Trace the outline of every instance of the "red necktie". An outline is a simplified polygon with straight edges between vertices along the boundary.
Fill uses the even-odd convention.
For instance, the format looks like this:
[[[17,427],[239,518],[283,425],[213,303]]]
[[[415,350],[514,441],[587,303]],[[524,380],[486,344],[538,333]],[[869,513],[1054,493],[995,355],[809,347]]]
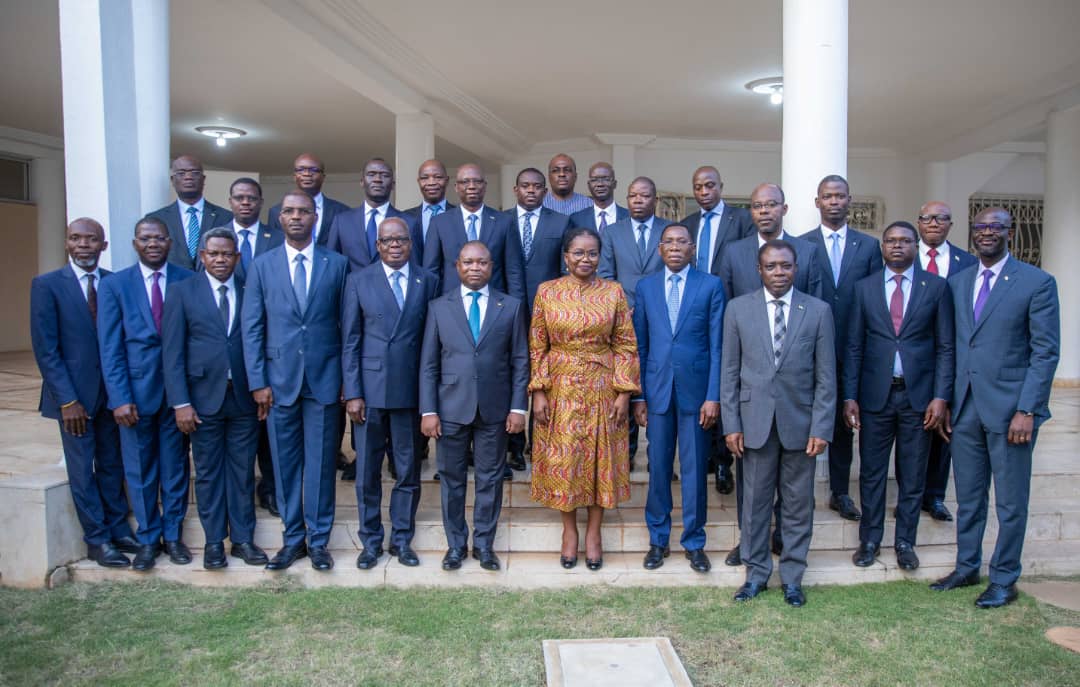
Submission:
[[[935,275],[940,275],[939,270],[936,262],[936,258],[939,252],[934,248],[930,248],[927,253],[929,260],[926,271]]]
[[[96,326],[97,308],[97,293],[95,285],[95,274],[87,274],[87,302],[91,317]]]
[[[903,275],[898,274],[893,277],[896,283],[896,287],[894,290],[890,300],[890,313],[895,332],[898,336],[901,328],[903,317],[903,293],[902,289]]]

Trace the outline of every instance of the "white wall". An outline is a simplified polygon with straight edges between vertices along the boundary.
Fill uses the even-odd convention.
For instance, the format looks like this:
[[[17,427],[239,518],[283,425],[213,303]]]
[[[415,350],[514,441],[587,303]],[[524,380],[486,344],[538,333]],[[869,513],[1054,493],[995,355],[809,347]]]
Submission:
[[[1045,154],[1020,154],[979,189],[980,193],[1035,195],[1043,195],[1045,191]]]

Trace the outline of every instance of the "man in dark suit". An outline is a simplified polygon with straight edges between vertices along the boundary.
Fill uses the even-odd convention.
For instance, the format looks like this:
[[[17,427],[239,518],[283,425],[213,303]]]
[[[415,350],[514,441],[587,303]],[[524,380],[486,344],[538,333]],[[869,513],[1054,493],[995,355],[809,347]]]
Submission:
[[[35,277],[31,284],[31,336],[34,354],[43,380],[39,408],[43,417],[58,420],[71,493],[90,559],[105,567],[127,567],[131,562],[123,553],[135,553],[139,550],[127,520],[128,505],[123,486],[123,470],[117,425],[107,406],[96,334],[98,286],[102,278],[112,273],[98,267],[99,254],[108,246],[101,224],[89,218],[73,220],[66,230],[66,250],[70,263],[55,271]]]
[[[249,392],[244,365],[242,336],[239,317],[243,295],[242,283],[233,273],[240,259],[235,236],[230,227],[218,227],[205,233],[200,257],[205,273],[176,284],[165,303],[163,323],[163,358],[165,390],[169,405],[173,408],[178,429],[190,438],[195,472],[195,489],[198,512],[205,535],[204,569],[221,569],[227,565],[223,539],[230,538],[233,554],[251,565],[266,565],[266,554],[254,544],[254,463],[258,437],[257,409]]]
[[[366,201],[356,208],[338,213],[331,224],[328,242],[326,247],[348,257],[351,271],[358,271],[378,261],[377,240],[377,228],[387,217],[397,217],[405,215],[390,204],[390,199],[395,183],[393,170],[383,158],[373,158],[365,164],[362,183]]]
[[[707,509],[707,476],[712,430],[719,417],[721,345],[725,297],[719,279],[693,268],[694,246],[688,227],[670,223],[662,232],[659,249],[665,268],[638,281],[633,318],[640,359],[642,398],[633,400],[633,409],[637,425],[649,427],[648,457],[649,487],[645,513],[651,544],[643,562],[646,569],[658,569],[670,552],[669,543],[672,506],[671,485],[676,443],[679,447],[683,526],[680,542],[693,570],[705,574],[712,566],[705,552]]]
[[[974,255],[948,241],[948,235],[953,223],[951,208],[942,201],[930,201],[922,206],[916,222],[920,237],[917,267],[929,273],[938,275],[951,281],[966,268],[977,264],[978,260]],[[927,466],[926,486],[921,508],[938,521],[952,521],[953,517],[944,502],[951,466],[951,453],[948,441],[937,433],[931,433]]]
[[[469,163],[457,168],[455,183],[461,205],[458,210],[440,214],[430,223],[422,266],[439,277],[441,293],[446,294],[454,291],[461,285],[455,265],[462,246],[468,241],[479,240],[487,246],[491,254],[492,264],[491,287],[521,300],[526,300],[525,268],[520,241],[512,240],[513,223],[510,217],[484,204],[486,181],[482,170],[477,164]]]
[[[915,268],[917,232],[908,222],[896,222],[885,229],[881,244],[886,269],[856,282],[850,315],[843,380],[843,413],[849,427],[860,431],[860,501],[863,509],[860,524],[860,544],[852,559],[856,566],[867,567],[874,563],[883,537],[889,464],[894,446],[898,490],[894,547],[899,568],[913,571],[920,563],[914,549],[925,481],[927,456],[931,433],[945,434],[944,425],[952,392],[954,365],[954,336],[952,298],[945,280]]]
[[[817,256],[821,285],[821,299],[830,305],[836,330],[835,340],[838,376],[842,374],[844,363],[844,345],[850,308],[853,302],[854,286],[859,280],[882,269],[883,265],[878,242],[869,236],[849,227],[847,223],[851,198],[848,182],[840,175],[828,175],[819,183],[815,203],[821,215],[821,225],[801,237],[820,246]],[[838,512],[844,519],[857,520],[862,516],[849,495],[850,471],[853,447],[853,432],[843,417],[842,407],[837,406],[836,424],[828,455],[830,490],[829,508]]]
[[[994,207],[979,212],[972,225],[972,237],[980,264],[964,271],[949,284],[953,294],[956,330],[956,377],[953,400],[953,464],[958,503],[956,569],[930,587],[941,591],[977,584],[982,562],[982,541],[986,525],[989,486],[993,479],[998,532],[989,570],[991,583],[975,602],[979,608],[1003,607],[1017,598],[1015,583],[1021,572],[1021,557],[1027,519],[1033,449],[1040,425],[1050,418],[1048,402],[1060,352],[1060,314],[1056,280],[1050,275],[1011,256],[1007,245],[1014,235],[1013,218],[1004,208]]]
[[[315,570],[329,570],[334,563],[327,547],[334,518],[336,457],[340,446],[339,421],[342,378],[340,312],[348,259],[315,245],[310,234],[316,218],[313,198],[298,190],[285,195],[280,216],[287,242],[254,260],[247,280],[242,311],[245,366],[260,419],[268,417],[277,491],[277,503],[284,524],[283,546],[266,567],[271,570],[286,569],[299,558],[308,555]]]
[[[198,265],[198,249],[201,244],[201,234],[211,228],[227,223],[233,217],[229,211],[206,200],[203,195],[205,176],[202,163],[192,155],[181,155],[172,161],[170,169],[170,179],[178,200],[148,214],[166,225],[171,242],[167,262],[189,270],[195,270]]]
[[[437,293],[436,277],[410,263],[410,229],[404,218],[388,218],[380,224],[378,242],[379,262],[347,277],[342,315],[342,360],[346,411],[353,422],[353,441],[358,463],[356,487],[360,523],[359,534],[363,547],[356,564],[362,570],[374,567],[382,553],[384,532],[381,519],[382,491],[381,470],[388,432],[393,438],[396,481],[390,495],[389,511],[392,525],[389,553],[406,566],[417,566],[420,561],[410,545],[415,532],[415,517],[420,498],[420,471],[415,439],[419,433],[418,398],[417,394],[421,344],[428,303]]]
[[[750,213],[745,209],[727,205],[721,198],[723,183],[717,169],[712,166],[704,166],[696,169],[692,177],[692,192],[700,209],[685,218],[680,222],[690,228],[696,245],[697,269],[719,276],[719,269],[727,247],[734,242],[754,235],[754,227]]]
[[[133,561],[134,570],[145,571],[153,567],[163,546],[173,564],[190,564],[192,555],[181,539],[188,502],[189,480],[188,442],[176,425],[174,411],[165,399],[162,356],[162,328],[165,295],[193,273],[168,262],[171,241],[168,229],[162,220],[146,216],[135,225],[133,245],[139,261],[102,282],[98,300],[98,333],[103,375],[108,395],[108,405],[120,427],[121,449],[128,494],[137,524],[136,537],[140,546]]]
[[[326,246],[330,236],[330,230],[337,216],[350,210],[346,204],[326,196],[321,192],[326,176],[326,168],[323,162],[312,154],[303,153],[294,160],[293,170],[296,187],[309,195],[315,202],[318,219],[313,230],[313,238],[317,246]],[[279,217],[281,208],[280,202],[269,210],[268,223],[272,230],[283,231]],[[275,245],[280,245],[284,240],[276,240]]]
[[[587,227],[595,229],[602,237],[607,226],[629,218],[629,210],[616,204],[614,200],[614,192],[618,184],[612,166],[605,162],[597,162],[590,167],[587,185],[593,205],[570,215],[571,227]]]
[[[436,159],[431,159],[422,163],[418,171],[417,182],[423,199],[421,204],[405,211],[409,218],[412,235],[413,260],[418,264],[423,264],[423,250],[432,217],[457,207],[447,201],[445,197],[449,179],[446,169],[442,162]]]
[[[444,529],[448,540],[448,550],[441,563],[444,570],[459,569],[468,552],[468,527],[465,517],[467,472],[466,453],[471,440],[475,450],[475,481],[473,555],[485,570],[497,571],[501,566],[493,547],[502,500],[507,435],[524,432],[529,372],[526,306],[522,301],[490,287],[493,261],[488,247],[480,241],[468,241],[462,248],[456,264],[459,286],[429,304],[421,357],[420,400],[423,434],[437,440]]]
[[[745,486],[742,547],[742,558],[748,568],[746,581],[734,596],[736,601],[750,600],[765,590],[772,570],[768,532],[778,483],[782,496],[782,536],[784,545],[779,564],[785,603],[797,607],[806,603],[801,584],[812,534],[816,456],[824,452],[833,429],[836,397],[834,330],[830,309],[822,302],[792,288],[797,267],[795,251],[787,241],[772,240],[759,249],[759,264],[765,289],[738,297],[729,303],[724,316],[721,389],[721,411],[726,443],[736,458],[744,461]]]

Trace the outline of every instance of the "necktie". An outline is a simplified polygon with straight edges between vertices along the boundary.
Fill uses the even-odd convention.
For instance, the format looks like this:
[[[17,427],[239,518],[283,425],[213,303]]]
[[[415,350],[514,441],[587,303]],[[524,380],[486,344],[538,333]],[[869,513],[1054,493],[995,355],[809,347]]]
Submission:
[[[669,320],[673,334],[676,327],[680,305],[680,301],[679,284],[682,278],[677,273],[668,278],[671,283],[667,301]]]
[[[984,307],[990,293],[991,287],[990,281],[993,276],[992,270],[987,269],[982,272],[983,281],[974,304],[974,320],[977,324],[979,320]]]
[[[163,311],[163,296],[159,282],[162,275],[156,271],[153,274],[153,281],[151,289],[151,306],[152,316],[157,332],[160,336]]]
[[[377,256],[376,248],[377,230],[376,217],[378,213],[376,210],[371,210],[366,228],[367,243],[370,257],[373,263]]]
[[[841,256],[839,240],[841,236],[837,233],[833,233],[830,237],[832,244],[830,248],[830,259],[831,267],[834,279],[834,286],[838,284],[839,277],[841,266]]]
[[[97,293],[95,285],[95,274],[87,274],[87,290],[86,294],[87,302],[91,317],[94,321],[96,326],[97,308]]]
[[[251,231],[246,229],[240,230],[241,240],[240,250],[242,266],[246,272],[252,258],[252,248],[250,242]]]
[[[469,224],[467,230],[467,239],[470,241],[474,241],[478,240],[478,236],[476,227],[477,215],[471,213],[468,217]]]
[[[707,211],[703,218],[703,224],[699,240],[698,261],[697,268],[701,271],[708,273],[710,271],[711,253],[711,219],[716,214],[712,211]]]
[[[786,334],[786,325],[784,317],[784,301],[776,299],[771,302],[775,307],[773,344],[774,350],[774,363],[778,368],[783,348],[783,341]]]
[[[532,212],[527,212],[524,216],[522,235],[523,252],[526,260],[528,259],[531,253],[533,239],[531,223]]]
[[[902,284],[904,279],[903,275],[898,274],[893,277],[896,285],[891,297],[889,306],[891,318],[895,333],[899,335],[902,323],[904,313]]]
[[[600,222],[597,229],[601,232],[606,228],[608,224],[607,219],[606,210],[600,210]]]
[[[927,272],[935,275],[939,275],[939,269],[936,262],[936,258],[939,252],[934,248],[930,248],[927,253],[929,260],[927,267]]]
[[[230,325],[230,306],[227,293],[229,288],[223,284],[218,287],[218,291],[220,295],[219,302],[219,312],[227,334],[229,333]]]
[[[398,306],[399,310],[403,310],[404,302],[404,294],[400,282],[403,275],[400,271],[395,270],[391,274],[391,285],[394,296]]]
[[[479,298],[481,294],[479,291],[474,291],[469,294],[472,300],[469,311],[468,319],[471,332],[475,342],[478,342],[480,334],[480,319]]]
[[[423,233],[424,233],[423,239],[426,241],[426,234],[431,221],[435,216],[439,214],[442,209],[440,205],[430,205],[427,209],[429,213],[424,219]]]
[[[306,310],[307,286],[307,277],[305,263],[305,256],[298,253],[294,260],[296,264],[293,277],[293,288],[301,313]]]
[[[196,209],[190,206],[187,210],[188,217],[187,224],[187,249],[190,257],[194,260],[199,245],[200,235],[200,227]]]
[[[638,238],[637,243],[640,257],[644,262],[646,255],[646,246],[645,233],[647,226],[645,223],[640,223],[637,228],[638,232]]]

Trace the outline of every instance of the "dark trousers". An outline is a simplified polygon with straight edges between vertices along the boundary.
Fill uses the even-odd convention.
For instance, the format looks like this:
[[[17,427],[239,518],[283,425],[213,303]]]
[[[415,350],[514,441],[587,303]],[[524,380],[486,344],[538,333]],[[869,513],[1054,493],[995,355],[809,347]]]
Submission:
[[[629,413],[629,450],[628,452],[630,465],[633,466],[638,447],[639,427],[635,421],[632,413]]]
[[[258,421],[258,435],[256,456],[259,469],[260,477],[257,487],[257,493],[261,500],[275,495],[276,491],[273,468],[272,453],[267,420]]]
[[[90,545],[100,545],[114,539],[133,536],[126,518],[129,508],[124,489],[124,472],[120,446],[118,426],[111,412],[103,407],[86,424],[86,431],[80,438],[65,432],[62,420],[59,424],[66,468],[76,513],[84,533],[84,541]]]
[[[894,544],[902,542],[915,546],[921,505],[925,484],[927,453],[931,434],[923,429],[923,412],[912,409],[905,387],[893,385],[885,407],[874,413],[861,408],[860,453],[860,501],[863,513],[859,525],[861,542],[879,545],[883,538],[889,465],[892,450],[895,442],[895,475],[898,487]]]
[[[157,413],[141,415],[135,427],[119,427],[125,480],[132,509],[137,521],[136,539],[143,545],[155,545],[163,538],[167,541],[178,541],[181,537],[184,518],[187,512],[190,474],[187,439],[176,426],[174,411],[164,404]]]
[[[468,525],[465,518],[467,482],[466,453],[471,441],[473,446],[475,490],[473,513],[473,547],[482,550],[492,549],[503,500],[503,476],[506,460],[507,435],[504,421],[485,425],[478,416],[473,423],[465,424],[442,421],[442,435],[437,442],[437,464],[439,473],[444,528],[449,548],[466,548],[468,544]]]
[[[255,412],[242,409],[237,401],[231,384],[226,392],[221,408],[214,415],[200,415],[201,422],[190,436],[195,473],[195,489],[198,512],[207,543],[221,543],[227,536],[234,544],[253,543],[255,523],[254,500],[254,465],[259,423]]]
[[[1028,444],[1009,444],[1007,440],[1007,426],[989,428],[979,418],[974,398],[970,393],[953,425],[952,444],[953,467],[957,496],[957,570],[964,574],[979,571],[982,561],[982,542],[987,521],[989,487],[993,479],[998,530],[996,543],[989,567],[990,582],[1005,585],[1014,584],[1021,574],[1021,557],[1027,522],[1033,449],[1038,431],[1034,432]]]
[[[338,426],[341,407],[339,403],[324,405],[316,399],[305,381],[300,394],[293,404],[287,406],[276,404],[271,407],[268,424],[273,455],[277,505],[284,525],[283,540],[284,545],[297,545],[306,541],[311,546],[327,546],[334,521],[336,461],[340,444]]]
[[[524,453],[527,447],[531,451],[532,446],[533,426],[533,417],[530,413],[526,425],[526,430],[520,433],[508,435],[508,451],[516,451]]]
[[[842,403],[838,403],[836,412],[833,439],[828,448],[828,458],[830,489],[831,493],[838,496],[849,494],[849,486],[851,466],[853,457],[853,430],[847,426],[843,418]],[[844,394],[840,393],[837,398],[842,398]]]
[[[700,427],[698,408],[680,413],[673,393],[668,412],[660,414],[648,413],[648,460],[649,482],[645,514],[651,545],[668,547],[672,523],[672,477],[676,443],[679,449],[680,485],[682,492],[682,508],[683,532],[679,541],[685,550],[703,549],[706,541],[705,526],[707,518],[707,483],[710,434]]]
[[[363,546],[376,551],[383,545],[384,533],[381,515],[382,495],[381,469],[386,451],[386,439],[391,436],[394,444],[393,460],[397,478],[390,495],[391,545],[409,546],[415,533],[415,518],[421,495],[419,462],[414,442],[419,422],[418,409],[378,409],[369,407],[366,411],[366,422],[362,424],[353,423],[353,442],[357,457],[356,489],[360,523],[358,533]]]
[[[923,498],[923,503],[930,504],[936,499],[945,499],[951,465],[951,453],[950,444],[946,442],[936,433],[932,433],[930,437],[926,476],[926,483]]]

